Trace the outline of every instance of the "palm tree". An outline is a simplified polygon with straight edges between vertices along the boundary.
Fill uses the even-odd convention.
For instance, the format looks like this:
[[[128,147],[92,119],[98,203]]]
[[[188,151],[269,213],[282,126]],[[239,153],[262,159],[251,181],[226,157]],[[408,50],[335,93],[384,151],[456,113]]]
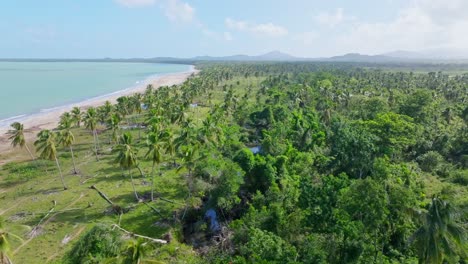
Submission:
[[[70,150],[73,166],[74,171],[73,174],[78,174],[77,170],[76,169],[76,165],[74,156],[73,147],[72,146],[75,140],[74,134],[72,133],[71,128],[71,123],[69,122],[65,122],[59,127],[63,130],[60,131],[60,138],[59,143],[63,144],[63,146],[68,147]]]
[[[97,127],[97,113],[95,108],[91,107],[86,111],[84,118],[85,125],[86,127],[87,128],[92,131],[94,140],[95,153],[97,161],[99,161],[98,150],[98,138],[96,129]]]
[[[197,160],[198,150],[198,145],[186,145],[181,148],[181,152],[180,155],[184,164],[184,168],[185,166],[188,170],[188,178],[187,178],[189,193],[189,197],[191,197],[193,186],[192,172]],[[181,169],[182,167],[178,168]]]
[[[120,116],[117,113],[113,113],[107,121],[107,129],[110,129],[112,132],[111,137],[112,141],[116,144],[118,139],[117,131],[118,131],[121,120]]]
[[[64,190],[68,189],[64,181],[63,174],[57,157],[56,142],[56,133],[48,130],[41,130],[38,135],[38,139],[34,144],[39,152],[41,152],[40,155],[41,158],[49,160],[55,160],[58,169],[60,174],[60,177]]]
[[[435,196],[433,197],[428,209],[427,213],[423,214],[422,225],[413,235],[410,239],[410,243],[414,243],[418,252],[419,258],[419,263],[430,263],[439,264],[443,262],[446,257],[451,257],[456,256],[465,242],[465,230],[456,221],[456,214],[454,209],[451,204]]]
[[[0,264],[11,264],[13,263],[10,258],[9,253],[10,255],[10,238],[12,238],[18,240],[22,242],[22,239],[18,236],[13,233],[9,232],[6,228],[4,219],[0,217]]]
[[[9,139],[13,142],[11,142],[12,146],[17,147],[15,146],[25,147],[32,159],[34,160],[35,158],[26,143],[24,133],[24,125],[18,122],[14,122],[11,126],[13,129],[8,131],[7,134],[9,135]]]
[[[160,164],[162,162],[163,156],[163,143],[160,139],[158,133],[153,132],[147,135],[147,140],[148,152],[146,153],[146,157],[151,157],[151,159],[153,163],[151,172],[152,178],[151,183],[152,181],[151,194],[151,199],[153,202],[154,198],[154,172],[155,166]]]
[[[130,175],[132,187],[135,195],[136,200],[139,201],[139,198],[133,181],[133,177],[130,172],[131,168],[136,167],[138,168],[137,161],[137,156],[132,145],[132,137],[130,133],[126,132],[120,136],[119,140],[119,144],[114,147],[113,151],[117,153],[117,157],[115,161],[119,164],[122,169],[127,169],[129,175]]]
[[[82,119],[82,113],[79,107],[75,107],[71,110],[70,114],[71,112],[72,119],[75,124],[75,126],[80,127]]]
[[[103,105],[97,108],[98,119],[100,123],[105,123],[109,118],[110,120],[111,114],[112,112],[114,107],[113,106],[109,101],[106,101]]]
[[[176,164],[176,156],[175,158],[176,152],[176,140],[175,136],[172,131],[168,130],[167,130],[163,133],[162,140],[163,140],[166,153],[168,153],[171,157],[173,161],[173,165],[175,168]]]
[[[138,240],[130,240],[127,246],[125,254],[128,262],[125,263],[140,264],[143,258],[147,255],[148,251],[151,247],[151,244],[141,239],[136,239]]]

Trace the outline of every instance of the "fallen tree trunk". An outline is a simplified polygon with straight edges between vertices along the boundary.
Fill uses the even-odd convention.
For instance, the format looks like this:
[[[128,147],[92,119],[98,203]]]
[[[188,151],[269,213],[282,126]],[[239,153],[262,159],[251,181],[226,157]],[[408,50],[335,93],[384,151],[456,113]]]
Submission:
[[[133,233],[124,229],[118,225],[117,224],[113,224],[112,227],[118,229],[124,233],[132,237],[136,237],[145,239],[155,243],[160,243],[165,244],[169,243],[165,240],[157,239],[141,235]]]
[[[101,197],[107,202],[111,205],[114,206],[114,203],[102,192],[94,185],[93,185],[88,188],[96,190]]]
[[[161,212],[157,209],[152,206],[146,202],[143,202],[143,203],[153,210],[155,212],[161,216],[162,216]]]
[[[49,211],[46,214],[38,223],[37,225],[32,228],[28,235],[30,237],[35,237],[40,227],[40,226],[45,219],[53,212],[54,212],[57,202],[54,199],[53,201],[53,205]]]

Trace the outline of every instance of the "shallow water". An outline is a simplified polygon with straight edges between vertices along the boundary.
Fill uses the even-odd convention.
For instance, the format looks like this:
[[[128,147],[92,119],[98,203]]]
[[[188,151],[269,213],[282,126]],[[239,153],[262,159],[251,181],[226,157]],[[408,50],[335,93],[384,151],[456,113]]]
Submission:
[[[174,64],[140,63],[94,62],[0,62],[0,123],[26,115],[43,111],[47,111],[55,107],[77,102],[90,98],[108,94],[134,86],[148,78],[168,74],[188,71],[191,66]]]

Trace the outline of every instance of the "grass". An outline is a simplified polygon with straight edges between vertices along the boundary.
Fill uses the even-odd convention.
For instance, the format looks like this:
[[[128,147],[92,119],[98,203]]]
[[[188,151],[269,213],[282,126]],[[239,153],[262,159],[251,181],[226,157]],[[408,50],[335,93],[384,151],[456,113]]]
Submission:
[[[161,170],[163,177],[155,177],[155,188],[165,198],[179,202],[175,204],[157,200],[152,205],[160,210],[162,216],[156,214],[148,207],[141,203],[136,205],[128,175],[123,173],[114,162],[114,155],[105,150],[98,163],[92,151],[91,137],[80,128],[74,131],[77,136],[77,143],[75,148],[77,165],[80,175],[73,175],[71,161],[67,155],[61,154],[60,162],[65,173],[65,179],[70,189],[64,192],[59,179],[57,170],[47,161],[48,175],[38,161],[13,163],[3,166],[0,171],[0,214],[7,219],[9,225],[25,225],[34,227],[53,205],[52,200],[57,202],[55,212],[41,224],[43,229],[37,237],[28,240],[26,234],[20,234],[26,238],[24,245],[14,241],[12,247],[14,254],[13,259],[18,263],[42,263],[60,258],[73,242],[61,243],[67,237],[75,238],[80,234],[91,228],[96,222],[113,223],[118,222],[118,216],[106,213],[109,206],[90,186],[95,185],[106,194],[113,202],[125,207],[131,207],[130,212],[122,216],[121,225],[125,228],[134,232],[156,237],[160,237],[169,230],[170,225],[155,225],[153,223],[171,220],[174,211],[180,210],[180,204],[184,204],[186,194],[182,173],[177,173],[173,167],[162,165]],[[143,179],[136,170],[132,170],[138,191],[140,195],[149,193],[151,188],[149,173],[151,166],[149,161],[142,161],[141,165],[147,177]],[[109,145],[103,145],[103,149],[108,149]],[[50,255],[56,257],[49,259]]]
[[[159,238],[170,231],[174,237],[181,239],[181,227],[174,216],[180,215],[185,206],[188,193],[185,178],[185,168],[179,171],[171,165],[169,157],[159,166],[162,176],[156,175],[154,186],[157,194],[175,202],[171,203],[157,199],[150,204],[161,212],[157,215],[151,208],[142,203],[136,203],[128,174],[122,172],[118,165],[114,162],[115,154],[111,153],[110,132],[107,131],[99,135],[102,153],[98,162],[95,157],[92,134],[83,128],[72,129],[76,139],[73,146],[79,175],[72,175],[73,166],[68,148],[58,148],[60,162],[69,190],[63,190],[54,161],[29,161],[25,150],[18,149],[12,154],[26,160],[6,164],[0,167],[0,215],[7,220],[7,225],[15,230],[24,225],[34,227],[52,207],[54,200],[57,204],[53,213],[42,223],[39,234],[31,239],[27,235],[28,231],[18,231],[23,238],[24,242],[12,241],[13,261],[17,263],[59,263],[66,251],[70,249],[79,236],[92,228],[95,223],[106,223],[110,225],[119,221],[119,216],[108,213],[110,206],[90,186],[95,185],[113,201],[123,207],[132,209],[121,217],[121,226],[130,231],[152,237]],[[145,154],[144,133],[139,141],[138,130],[130,130],[139,149],[140,165],[147,177],[142,177],[135,168],[132,172],[138,193],[149,197],[151,179],[150,174],[152,163],[142,158]],[[157,249],[157,253],[171,262],[178,255],[183,254],[195,259],[196,255],[190,247],[175,241],[168,245]],[[198,126],[211,109],[206,106],[189,109],[189,114]],[[212,104],[220,104],[225,96],[221,84],[214,92]],[[259,81],[253,77],[239,80],[241,88],[249,83],[255,86]],[[230,82],[237,88],[237,79]],[[201,97],[194,100],[204,101]],[[255,100],[254,96],[255,88],[251,100]]]

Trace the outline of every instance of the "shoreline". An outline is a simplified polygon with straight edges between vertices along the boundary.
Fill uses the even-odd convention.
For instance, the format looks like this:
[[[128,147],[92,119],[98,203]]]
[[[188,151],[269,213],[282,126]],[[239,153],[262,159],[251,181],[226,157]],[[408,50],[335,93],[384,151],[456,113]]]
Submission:
[[[118,97],[144,92],[149,84],[153,85],[154,89],[164,86],[178,85],[182,83],[193,74],[198,72],[192,64],[189,71],[183,72],[149,76],[135,85],[112,93],[90,98],[82,101],[77,102],[42,110],[36,113],[15,116],[0,120],[0,166],[12,160],[18,160],[18,156],[12,156],[13,149],[6,133],[10,128],[10,124],[14,122],[20,122],[24,124],[25,136],[28,145],[32,144],[36,135],[40,130],[57,128],[60,116],[65,112],[69,111],[74,107],[79,107],[83,109],[90,107],[96,107],[101,105],[108,101],[115,103]]]

